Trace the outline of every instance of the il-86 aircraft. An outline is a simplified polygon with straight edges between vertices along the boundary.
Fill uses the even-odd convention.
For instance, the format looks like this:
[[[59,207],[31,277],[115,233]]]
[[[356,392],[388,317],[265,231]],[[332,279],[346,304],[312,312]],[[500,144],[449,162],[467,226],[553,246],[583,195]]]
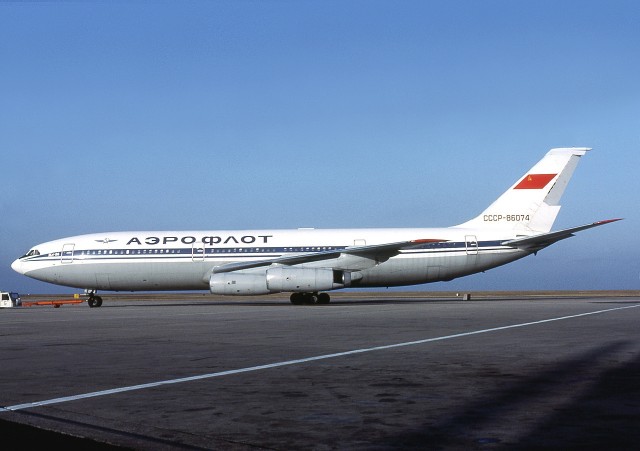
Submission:
[[[292,304],[325,304],[331,300],[326,291],[351,287],[381,287],[411,285],[450,280],[500,266],[534,253],[577,232],[619,220],[612,219],[552,232],[551,228],[560,208],[560,199],[580,159],[590,148],[553,148],[481,214],[465,223],[446,228],[318,229],[271,230],[135,231],[80,235],[39,244],[11,264],[14,270],[31,278],[55,284],[85,289],[90,307],[98,307],[103,303],[97,291],[208,290],[215,295],[262,295],[290,291]]]

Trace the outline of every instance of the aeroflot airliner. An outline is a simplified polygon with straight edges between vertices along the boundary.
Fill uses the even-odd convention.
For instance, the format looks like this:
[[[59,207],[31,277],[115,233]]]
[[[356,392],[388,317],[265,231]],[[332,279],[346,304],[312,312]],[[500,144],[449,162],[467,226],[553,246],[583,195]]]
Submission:
[[[331,300],[326,291],[350,287],[382,287],[408,285],[450,280],[506,264],[536,252],[579,231],[619,220],[612,219],[552,232],[551,228],[560,208],[560,199],[579,160],[590,148],[557,148],[551,150],[480,215],[462,224],[446,228],[324,229],[270,230],[143,231],[99,233],[71,237],[39,244],[11,264],[14,270],[29,277],[54,284],[85,289],[90,307],[100,307],[102,300],[96,291],[209,290],[212,294],[231,295],[261,295],[290,291],[292,304],[325,304]]]

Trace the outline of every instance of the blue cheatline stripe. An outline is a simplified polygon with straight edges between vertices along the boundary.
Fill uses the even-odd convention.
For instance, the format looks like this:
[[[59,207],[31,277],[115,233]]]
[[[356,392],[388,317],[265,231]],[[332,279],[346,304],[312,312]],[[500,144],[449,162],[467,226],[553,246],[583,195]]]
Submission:
[[[90,398],[157,387],[165,385],[175,384],[232,375],[306,363],[316,361],[370,352],[392,349],[463,337],[541,324],[599,314],[615,311],[640,307],[640,304],[632,305],[560,317],[530,322],[492,328],[406,342],[360,349],[316,356],[237,369],[162,381],[117,388],[45,400],[26,403],[4,407],[0,407],[0,411],[15,411]]]
[[[150,259],[184,261],[189,261],[193,258],[210,260],[221,259],[232,257],[236,259],[261,257],[262,258],[277,258],[289,254],[311,254],[328,250],[340,251],[346,249],[346,246],[302,246],[292,247],[252,246],[224,248],[210,247],[199,248],[204,250],[194,252],[193,248],[166,248],[161,246],[152,248],[136,249],[106,249],[76,250],[72,252],[44,254],[26,259],[25,261],[54,261],[63,260],[89,262],[101,262],[115,260],[135,260]],[[441,243],[429,243],[401,250],[401,255],[416,254],[435,254],[451,252],[467,252],[467,242],[443,242]],[[478,242],[474,250],[495,250],[506,249],[513,250],[513,248],[501,244],[503,240]]]

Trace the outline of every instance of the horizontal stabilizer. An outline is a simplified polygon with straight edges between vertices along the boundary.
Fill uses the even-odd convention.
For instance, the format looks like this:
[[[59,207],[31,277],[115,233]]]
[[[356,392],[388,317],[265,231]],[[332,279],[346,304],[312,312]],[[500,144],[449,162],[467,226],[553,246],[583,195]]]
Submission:
[[[614,219],[599,221],[593,223],[564,230],[519,238],[502,242],[501,244],[506,246],[531,251],[536,251],[544,248],[558,241],[574,236],[574,233],[591,228],[614,222],[621,220],[621,218]]]

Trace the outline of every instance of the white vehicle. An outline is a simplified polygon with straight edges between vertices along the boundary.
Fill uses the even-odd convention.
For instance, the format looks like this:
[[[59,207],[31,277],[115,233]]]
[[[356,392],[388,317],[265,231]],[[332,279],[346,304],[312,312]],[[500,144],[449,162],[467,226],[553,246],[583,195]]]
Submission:
[[[328,303],[330,299],[326,291],[350,287],[381,287],[410,285],[449,280],[497,267],[535,253],[558,241],[572,236],[576,232],[618,220],[612,219],[552,232],[551,228],[560,208],[560,199],[580,159],[590,148],[559,148],[551,150],[482,213],[465,223],[446,228],[322,229],[261,230],[141,231],[99,233],[71,237],[39,244],[11,264],[14,270],[29,277],[55,284],[86,289],[89,306],[99,306],[103,303],[96,291],[208,290],[212,293],[226,295],[262,295],[290,291],[293,304]]]
[[[22,305],[21,299],[18,293],[12,292],[0,292],[0,308],[6,308],[17,307]]]

